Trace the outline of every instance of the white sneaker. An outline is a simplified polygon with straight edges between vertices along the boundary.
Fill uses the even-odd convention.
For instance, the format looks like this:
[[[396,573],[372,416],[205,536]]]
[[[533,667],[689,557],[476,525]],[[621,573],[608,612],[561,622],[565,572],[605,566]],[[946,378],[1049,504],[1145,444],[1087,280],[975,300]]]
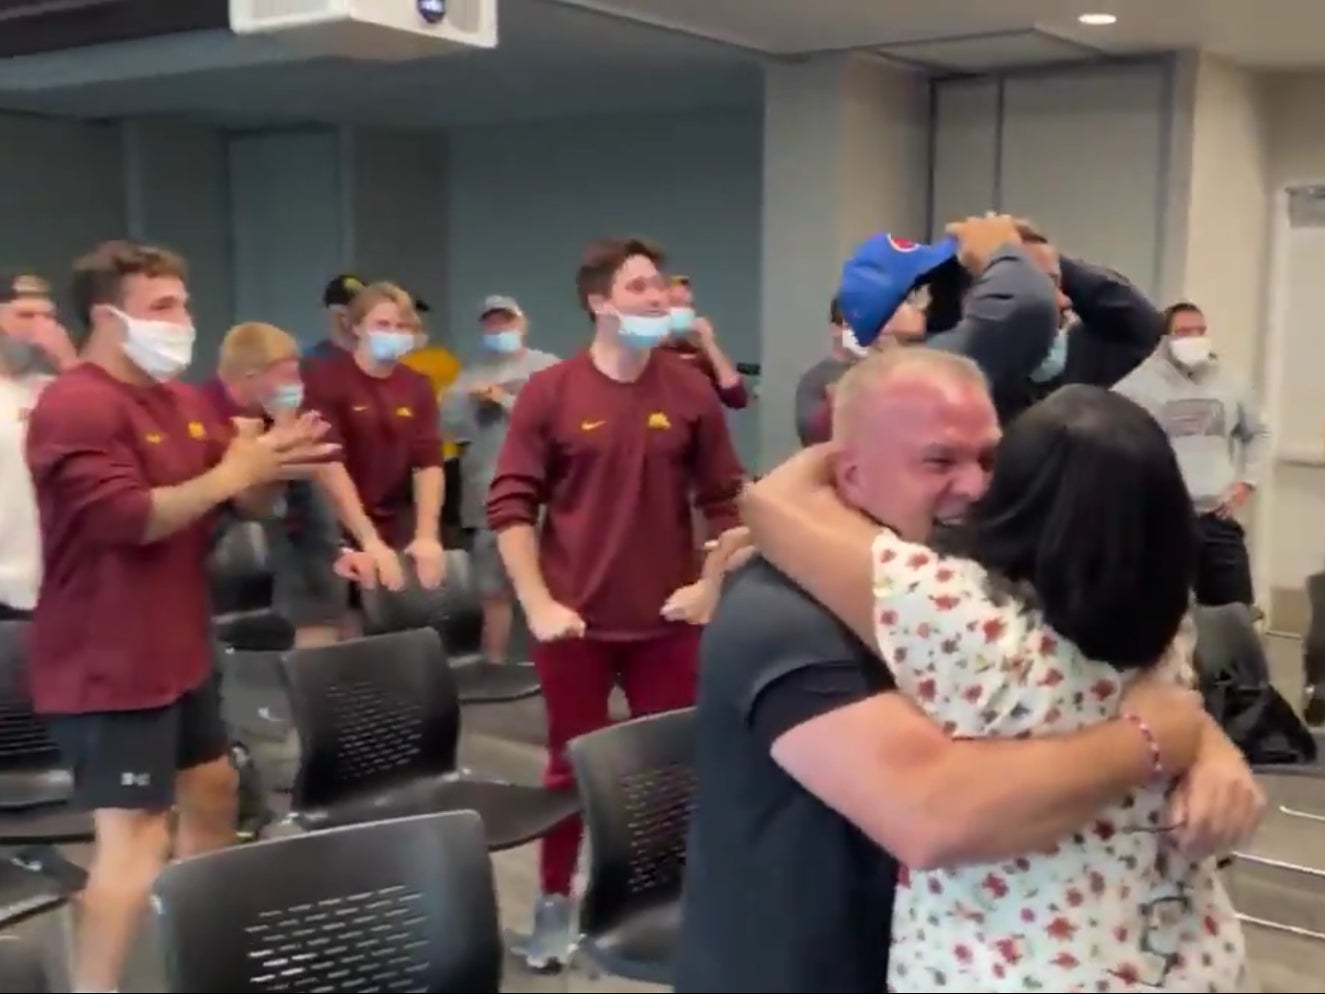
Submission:
[[[556,972],[570,965],[575,943],[573,928],[573,903],[567,895],[543,895],[534,907],[532,931],[527,935],[513,938],[510,947],[513,953],[524,960],[529,970],[537,972]]]

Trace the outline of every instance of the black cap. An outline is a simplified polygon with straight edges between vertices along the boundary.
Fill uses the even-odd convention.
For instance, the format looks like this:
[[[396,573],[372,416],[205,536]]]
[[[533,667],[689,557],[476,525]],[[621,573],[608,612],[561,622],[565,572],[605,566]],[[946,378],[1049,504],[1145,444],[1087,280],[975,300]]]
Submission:
[[[0,271],[0,303],[10,303],[20,298],[49,297],[52,289],[47,281],[29,271]]]
[[[323,307],[347,306],[358,292],[364,288],[365,284],[360,278],[352,274],[341,274],[333,278],[326,286],[323,293]]]

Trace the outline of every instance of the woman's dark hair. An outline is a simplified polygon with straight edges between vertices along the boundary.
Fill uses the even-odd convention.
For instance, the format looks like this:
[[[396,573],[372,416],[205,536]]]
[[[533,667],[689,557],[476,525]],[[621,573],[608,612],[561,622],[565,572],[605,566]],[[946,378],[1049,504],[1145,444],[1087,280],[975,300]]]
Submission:
[[[1048,624],[1090,657],[1122,669],[1144,667],[1157,661],[1175,637],[1190,600],[1198,549],[1194,509],[1167,436],[1149,414],[1132,401],[1097,386],[1071,385],[1057,391],[1012,421],[999,447],[989,489],[952,541],[996,577],[1031,591]]]

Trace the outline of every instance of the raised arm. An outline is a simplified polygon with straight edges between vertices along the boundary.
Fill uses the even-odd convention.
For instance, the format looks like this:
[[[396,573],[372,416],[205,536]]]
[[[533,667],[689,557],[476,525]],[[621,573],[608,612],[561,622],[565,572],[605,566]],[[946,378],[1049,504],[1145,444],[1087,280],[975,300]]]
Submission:
[[[741,517],[761,555],[844,622],[866,645],[874,644],[871,546],[880,526],[843,504],[830,483],[832,449],[826,444],[805,449],[744,490],[740,505]]]

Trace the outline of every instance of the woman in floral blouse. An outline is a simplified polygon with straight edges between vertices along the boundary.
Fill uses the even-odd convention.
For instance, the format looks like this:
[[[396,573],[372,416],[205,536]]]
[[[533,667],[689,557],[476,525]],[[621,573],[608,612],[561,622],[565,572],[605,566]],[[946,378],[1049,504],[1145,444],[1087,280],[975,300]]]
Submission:
[[[747,524],[764,555],[877,647],[901,689],[955,737],[1012,737],[1063,733],[1119,716],[1122,691],[1137,674],[1157,667],[1175,680],[1191,680],[1190,641],[1184,628],[1197,547],[1190,502],[1166,437],[1146,412],[1123,398],[1091,386],[1063,389],[1013,422],[999,448],[988,491],[962,524],[939,536],[936,550],[906,542],[860,515],[822,510],[830,452],[810,450],[754,487],[747,498]],[[1052,850],[997,864],[902,872],[894,913],[888,989],[899,992],[984,991],[1246,991],[1243,936],[1212,859],[1185,854],[1177,838],[1183,799],[1155,749],[1156,781],[1101,814],[1091,829],[1061,840]],[[874,617],[857,619],[835,593],[845,575],[874,577]],[[1139,734],[1154,748],[1150,729],[1137,720]],[[817,462],[820,477],[812,494],[808,476]]]

